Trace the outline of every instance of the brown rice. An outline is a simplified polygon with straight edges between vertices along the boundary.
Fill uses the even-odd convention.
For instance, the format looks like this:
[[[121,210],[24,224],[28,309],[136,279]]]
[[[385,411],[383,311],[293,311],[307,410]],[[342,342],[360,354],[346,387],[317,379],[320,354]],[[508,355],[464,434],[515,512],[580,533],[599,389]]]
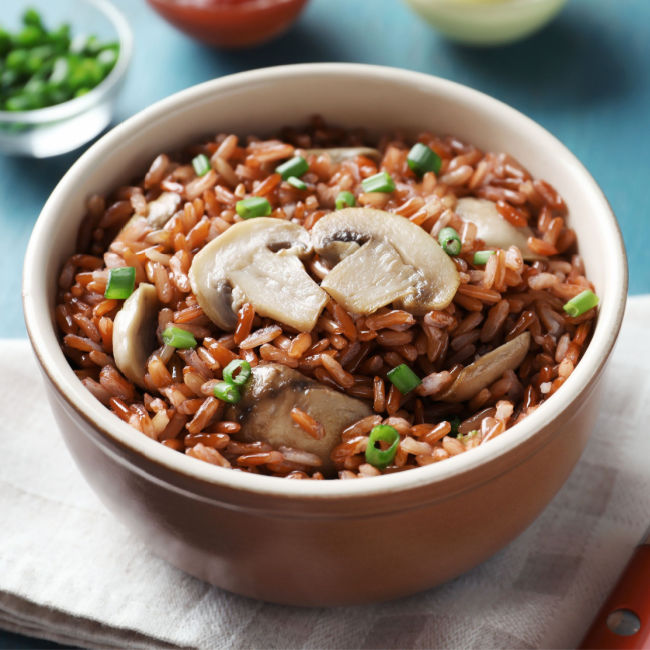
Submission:
[[[317,117],[303,130],[285,129],[277,140],[221,134],[180,153],[165,152],[156,157],[142,178],[106,197],[90,196],[78,240],[78,250],[62,267],[55,315],[63,350],[85,387],[104,405],[136,429],[175,450],[220,467],[297,479],[323,478],[318,457],[306,451],[237,439],[241,424],[225,419],[225,404],[212,395],[225,364],[242,357],[253,366],[267,362],[282,363],[333,388],[367,401],[374,413],[343,429],[332,455],[340,479],[365,477],[428,465],[465,452],[501,434],[554,394],[572,373],[590,338],[595,310],[573,319],[562,311],[562,303],[591,286],[584,273],[564,201],[549,183],[532,177],[517,161],[502,153],[486,153],[453,137],[422,133],[417,138],[442,157],[440,175],[428,172],[419,180],[409,169],[405,159],[411,143],[392,135],[370,143],[362,132],[329,127]],[[359,204],[397,213],[435,236],[445,226],[453,226],[462,236],[462,252],[455,260],[462,283],[448,308],[419,316],[388,306],[366,317],[357,317],[331,299],[311,332],[296,333],[259,314],[247,302],[240,308],[234,333],[221,331],[206,317],[191,290],[188,273],[195,252],[240,220],[233,206],[244,195],[266,196],[273,208],[271,217],[292,220],[309,228],[334,208],[334,199],[341,190],[353,191]],[[103,298],[110,267],[134,266],[137,282],[152,282],[161,303],[158,334],[170,323],[192,333],[199,342],[195,350],[179,351],[161,344],[147,362],[144,392],[117,371],[112,354],[112,323],[123,301]],[[482,268],[473,265],[473,253],[484,248],[473,223],[464,223],[454,210],[457,199],[468,195],[494,200],[499,214],[510,224],[534,229],[527,246],[547,259],[525,263],[517,247],[496,251]],[[436,401],[469,362],[527,330],[533,336],[530,350],[518,369],[506,373],[466,403],[454,404]],[[335,164],[327,154],[311,154],[305,175],[306,191],[290,186],[274,171],[277,164],[307,147],[375,145],[383,156],[379,163],[363,155]],[[364,454],[372,428],[381,423],[392,425],[401,437],[393,464],[381,471],[366,462]],[[161,229],[128,223],[134,214],[147,214],[148,203],[165,191],[180,194],[181,207]],[[418,389],[404,396],[386,379],[387,371],[405,362],[423,379]],[[360,192],[361,180],[383,169],[397,184],[394,193]],[[321,439],[324,427],[307,412],[295,407],[290,415],[309,437]],[[200,152],[211,160],[211,171],[198,178],[188,161]],[[315,258],[305,266],[319,282],[328,268]]]

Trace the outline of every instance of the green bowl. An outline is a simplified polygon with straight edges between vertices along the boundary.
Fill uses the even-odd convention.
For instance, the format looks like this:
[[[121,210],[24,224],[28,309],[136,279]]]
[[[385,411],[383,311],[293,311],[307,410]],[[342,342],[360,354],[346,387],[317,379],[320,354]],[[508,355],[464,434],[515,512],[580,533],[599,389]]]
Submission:
[[[404,0],[409,6],[432,26],[447,37],[460,43],[479,46],[492,46],[508,44],[526,37],[540,29],[554,18],[565,5],[566,0]]]

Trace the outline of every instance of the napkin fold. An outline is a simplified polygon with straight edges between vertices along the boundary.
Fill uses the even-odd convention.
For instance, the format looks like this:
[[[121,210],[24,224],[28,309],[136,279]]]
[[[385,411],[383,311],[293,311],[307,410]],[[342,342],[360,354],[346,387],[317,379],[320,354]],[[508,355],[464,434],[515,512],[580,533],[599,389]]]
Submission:
[[[576,646],[650,521],[650,437],[646,423],[650,401],[650,296],[630,298],[620,338],[605,378],[605,397],[596,428],[582,457],[564,487],[536,521],[523,534],[481,566],[438,588],[385,604],[331,609],[305,609],[271,605],[233,595],[186,575],[151,554],[145,546],[107,512],[81,478],[53,422],[27,340],[0,340],[0,370],[2,417],[0,424],[0,628],[86,648],[564,648]]]

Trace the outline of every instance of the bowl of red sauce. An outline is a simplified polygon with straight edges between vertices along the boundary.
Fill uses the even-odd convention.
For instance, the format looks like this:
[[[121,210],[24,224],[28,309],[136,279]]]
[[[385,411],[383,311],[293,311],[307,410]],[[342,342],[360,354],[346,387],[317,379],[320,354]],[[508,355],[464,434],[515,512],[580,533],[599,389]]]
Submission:
[[[266,42],[284,33],[295,22],[308,0],[148,0],[149,4],[166,20],[175,27],[193,38],[212,46],[231,49],[253,46]]]

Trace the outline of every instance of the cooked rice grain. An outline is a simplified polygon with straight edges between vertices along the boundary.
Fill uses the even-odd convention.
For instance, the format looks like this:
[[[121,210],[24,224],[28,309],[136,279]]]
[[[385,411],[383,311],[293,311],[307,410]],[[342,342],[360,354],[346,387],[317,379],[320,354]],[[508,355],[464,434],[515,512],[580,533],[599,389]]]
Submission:
[[[418,138],[442,157],[440,178],[431,172],[416,180],[405,161],[410,144],[394,134],[372,143],[359,131],[347,133],[316,118],[305,130],[286,129],[281,139],[240,138],[224,133],[184,154],[165,152],[155,158],[140,183],[117,188],[109,197],[90,196],[78,239],[78,250],[61,268],[55,317],[65,352],[83,384],[121,419],[170,448],[219,466],[296,479],[323,479],[318,456],[296,449],[238,440],[242,423],[226,419],[226,407],[212,392],[228,362],[242,357],[252,365],[269,362],[285,364],[327,385],[367,401],[375,413],[347,426],[331,455],[341,479],[369,476],[435,463],[484,443],[527,415],[560,388],[574,370],[591,335],[596,309],[572,319],[562,311],[563,303],[590,286],[575,246],[575,233],[568,225],[566,204],[551,185],[532,176],[508,154],[484,153],[454,137],[423,133]],[[355,193],[359,204],[393,211],[436,236],[445,225],[458,229],[462,239],[462,253],[454,259],[462,282],[450,307],[418,316],[389,306],[359,318],[331,300],[312,333],[297,333],[256,314],[251,303],[240,306],[235,332],[220,332],[204,314],[191,290],[188,274],[194,253],[239,220],[233,206],[246,195],[266,196],[273,207],[272,217],[293,220],[309,229],[334,207],[334,198],[343,190]],[[144,394],[119,372],[112,357],[113,319],[123,301],[103,298],[110,267],[135,266],[137,282],[151,281],[163,306],[158,317],[158,346],[147,362]],[[546,258],[527,264],[516,247],[496,251],[482,267],[473,266],[473,252],[485,249],[474,224],[460,220],[454,209],[457,198],[468,195],[491,199],[500,215],[513,226],[533,228],[530,249]],[[437,401],[466,364],[526,330],[534,337],[528,356],[516,371],[509,371],[464,404],[452,405]],[[275,171],[277,163],[309,148],[369,144],[383,152],[380,165],[364,156],[334,164],[328,154],[308,155],[307,191],[292,189]],[[364,461],[369,432],[381,422],[395,427],[401,439],[393,464],[381,472]],[[180,194],[180,208],[162,228],[154,229],[143,219],[130,220],[133,215],[147,216],[150,204],[164,191]],[[405,362],[423,379],[419,387],[405,397],[387,379],[387,371]],[[159,334],[171,323],[192,333],[200,344],[193,350],[179,350],[163,344]],[[382,169],[392,175],[398,189],[391,193],[360,192],[360,181]],[[308,437],[322,438],[324,427],[305,411],[296,408],[291,415]],[[207,153],[212,169],[197,178],[190,161],[197,151]],[[305,266],[318,282],[330,271],[326,263],[314,256]],[[457,438],[450,424],[453,417],[461,417]]]

